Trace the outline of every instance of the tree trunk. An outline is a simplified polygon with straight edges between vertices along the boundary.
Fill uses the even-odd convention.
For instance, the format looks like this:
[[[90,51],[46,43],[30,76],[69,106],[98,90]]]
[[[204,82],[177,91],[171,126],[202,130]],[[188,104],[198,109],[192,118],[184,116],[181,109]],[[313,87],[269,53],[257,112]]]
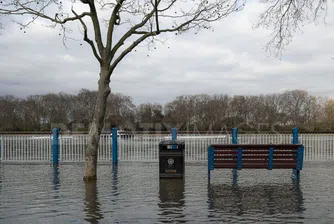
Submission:
[[[98,84],[98,96],[97,96],[95,108],[93,120],[90,127],[88,143],[85,153],[85,158],[84,179],[85,181],[96,180],[97,174],[97,160],[98,154],[97,152],[99,144],[100,136],[103,127],[106,109],[107,99],[110,93],[110,88],[109,86],[110,80],[107,78],[108,68],[101,67],[100,78]]]

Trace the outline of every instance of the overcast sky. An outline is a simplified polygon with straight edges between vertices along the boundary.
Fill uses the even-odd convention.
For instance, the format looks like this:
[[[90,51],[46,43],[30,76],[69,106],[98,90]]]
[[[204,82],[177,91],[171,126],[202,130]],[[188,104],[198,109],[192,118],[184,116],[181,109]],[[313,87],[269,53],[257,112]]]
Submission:
[[[150,51],[142,47],[131,53],[119,64],[112,77],[111,86],[112,92],[116,92],[131,96],[136,104],[147,102],[156,102],[163,103],[173,100],[177,95],[206,93],[211,94],[242,94],[251,95],[255,94],[279,92],[290,89],[303,89],[314,95],[318,95],[334,97],[334,36],[334,4],[330,0],[326,26],[322,22],[317,26],[312,24],[305,26],[302,33],[296,33],[291,44],[286,48],[281,59],[270,57],[269,53],[264,51],[264,46],[269,40],[267,33],[259,29],[253,30],[252,26],[256,23],[260,8],[256,3],[248,4],[243,11],[214,24],[214,31],[203,31],[196,35],[191,33],[180,36],[171,36],[165,45],[158,44],[156,50]],[[99,67],[87,44],[81,41],[67,41],[68,49],[63,46],[62,39],[58,31],[43,27],[37,24],[29,29],[25,33],[13,25],[7,27],[0,39],[0,95],[11,94],[21,97],[34,94],[39,94],[65,92],[75,94],[82,88],[96,90]]]

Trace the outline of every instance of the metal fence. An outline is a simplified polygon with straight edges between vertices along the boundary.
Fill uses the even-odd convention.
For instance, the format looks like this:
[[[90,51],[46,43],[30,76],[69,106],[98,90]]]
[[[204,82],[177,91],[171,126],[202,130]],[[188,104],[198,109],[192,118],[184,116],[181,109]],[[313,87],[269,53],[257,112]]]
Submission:
[[[4,135],[0,136],[0,160],[6,162],[48,162],[52,161],[52,135],[46,134],[41,135]],[[118,153],[119,161],[137,161],[158,162],[158,145],[160,141],[171,138],[170,134],[146,134],[132,133],[128,135],[122,135],[118,137]],[[230,134],[220,135],[192,135],[180,134],[176,137],[180,140],[184,140],[186,145],[185,154],[187,162],[201,162],[207,160],[207,148],[209,144],[232,144],[232,137]],[[334,160],[334,134],[299,134],[299,142],[305,145],[304,161],[317,161]],[[59,138],[60,149],[59,158],[60,162],[84,162],[84,153],[88,140],[88,134],[62,134]],[[282,143],[291,143],[292,139],[292,134],[238,134],[238,142],[242,144],[249,143],[257,144]],[[100,137],[100,143],[98,151],[98,162],[110,162],[112,158],[112,137],[108,134],[102,134]]]

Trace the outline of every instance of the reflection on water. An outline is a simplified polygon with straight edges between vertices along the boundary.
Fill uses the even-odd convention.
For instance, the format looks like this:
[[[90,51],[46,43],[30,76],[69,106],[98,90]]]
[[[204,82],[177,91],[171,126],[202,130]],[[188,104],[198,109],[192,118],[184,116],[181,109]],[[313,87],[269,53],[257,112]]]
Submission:
[[[3,168],[1,162],[0,165],[0,196],[2,193],[2,188],[3,174]]]
[[[84,204],[84,211],[86,215],[84,219],[86,221],[92,224],[96,224],[99,223],[99,220],[103,219],[103,216],[100,208],[101,206],[98,199],[98,195],[97,184],[96,180],[87,183],[83,182],[85,191]],[[60,198],[59,194],[60,188],[60,169],[59,165],[54,165],[53,168],[53,180],[52,178],[53,189],[55,193],[53,197],[54,199],[58,199]],[[81,220],[79,219],[72,219],[68,221],[71,222],[78,222]]]
[[[111,199],[113,203],[117,202],[118,197],[120,193],[119,194],[118,187],[118,165],[113,165],[112,170],[112,195],[113,195],[112,199]]]
[[[299,182],[291,182],[293,183],[277,184],[273,185],[267,184],[263,184],[247,186],[240,186],[236,183],[231,185],[225,184],[216,184],[218,185],[208,184],[208,195],[209,209],[213,212],[220,212],[237,215],[238,216],[248,215],[254,213],[260,214],[261,216],[266,215],[273,217],[276,215],[283,215],[294,214],[296,219],[302,219],[301,213],[305,210],[303,202],[303,194],[300,187]],[[293,216],[289,216],[289,219],[293,219]]]
[[[53,182],[54,190],[57,191],[59,190],[60,184],[59,176],[60,174],[59,165],[54,165],[53,168]]]
[[[158,205],[160,209],[159,214],[160,216],[159,221],[166,223],[174,222],[181,223],[186,223],[185,218],[184,210],[185,204],[185,195],[184,197],[185,186],[184,179],[159,179],[159,197],[160,201]]]
[[[96,179],[95,181],[91,181],[87,183],[84,183],[85,187],[85,208],[84,210],[86,214],[85,220],[92,224],[96,224],[99,223],[99,220],[103,219],[103,215],[100,208],[101,206],[99,202],[98,195],[98,193],[96,183]]]
[[[326,164],[307,165],[300,182],[291,182],[285,171],[274,170],[269,174],[264,171],[248,171],[240,172],[240,177],[235,183],[230,171],[215,173],[208,185],[206,166],[187,166],[186,179],[159,179],[157,164],[126,164],[116,167],[107,165],[98,167],[98,182],[85,183],[82,179],[84,165],[65,165],[58,167],[52,167],[44,165],[14,165],[0,164],[0,224],[15,223],[15,224],[32,223],[40,224],[51,223],[141,223],[145,224],[152,223],[263,223],[334,223],[334,190],[333,186],[334,180],[332,173],[334,163]]]
[[[53,177],[52,181],[54,193],[53,199],[58,199],[60,198],[59,194],[60,184],[60,176],[59,178],[60,174],[59,165],[54,165],[53,168]]]

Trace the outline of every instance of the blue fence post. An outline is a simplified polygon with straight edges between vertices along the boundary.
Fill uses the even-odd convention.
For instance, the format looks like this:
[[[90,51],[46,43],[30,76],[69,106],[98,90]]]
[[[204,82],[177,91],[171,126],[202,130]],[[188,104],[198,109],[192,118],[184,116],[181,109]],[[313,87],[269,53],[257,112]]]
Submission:
[[[172,128],[171,130],[172,136],[172,140],[177,140],[177,128]],[[174,145],[172,145],[172,149],[176,149],[176,146]]]
[[[112,128],[112,161],[113,165],[117,165],[118,163],[118,146],[117,142],[118,138],[118,132],[117,128],[113,127],[115,128]]]
[[[3,161],[4,159],[4,140],[3,136],[1,136],[0,149],[0,157],[1,155],[0,161]]]
[[[237,128],[233,128],[232,131],[232,144],[238,144],[238,129]]]
[[[292,144],[298,144],[299,142],[299,138],[298,140],[299,135],[299,131],[298,128],[293,128],[292,131]]]
[[[177,128],[172,128],[171,133],[172,131],[172,140],[177,140]]]
[[[52,146],[53,154],[53,165],[58,165],[59,161],[59,130],[58,128],[54,128],[53,131],[53,142]]]

